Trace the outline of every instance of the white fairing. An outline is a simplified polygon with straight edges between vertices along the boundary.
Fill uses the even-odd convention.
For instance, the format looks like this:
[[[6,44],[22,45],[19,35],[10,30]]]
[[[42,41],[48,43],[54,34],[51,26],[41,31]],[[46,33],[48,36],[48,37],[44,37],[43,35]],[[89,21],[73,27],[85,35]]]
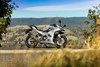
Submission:
[[[37,30],[34,26],[31,27],[37,32],[43,35],[47,34],[46,33],[42,31]]]
[[[50,25],[47,25],[42,29],[45,30],[49,29]]]
[[[51,37],[49,37],[50,40],[53,44],[54,42],[53,41],[54,33],[59,30],[61,29],[58,28],[53,28],[55,29],[50,31],[47,33],[51,35]]]
[[[46,26],[46,29],[44,28],[46,30],[50,28],[52,29],[48,32],[44,32],[37,29],[35,29],[37,28],[33,26],[32,28],[37,32],[42,35],[44,36],[48,36],[47,37],[46,41],[44,41],[42,42],[50,43],[54,44],[53,40],[54,34],[55,32],[60,30],[60,28],[59,27],[55,27],[51,26],[47,25],[49,26]]]

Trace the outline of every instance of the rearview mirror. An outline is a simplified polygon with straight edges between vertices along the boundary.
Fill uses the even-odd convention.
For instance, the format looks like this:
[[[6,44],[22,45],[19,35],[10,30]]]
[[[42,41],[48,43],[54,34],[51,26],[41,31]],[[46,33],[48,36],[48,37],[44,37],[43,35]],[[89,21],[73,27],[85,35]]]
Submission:
[[[65,27],[66,27],[66,25],[62,26]]]
[[[61,20],[59,20],[60,25],[61,24]]]

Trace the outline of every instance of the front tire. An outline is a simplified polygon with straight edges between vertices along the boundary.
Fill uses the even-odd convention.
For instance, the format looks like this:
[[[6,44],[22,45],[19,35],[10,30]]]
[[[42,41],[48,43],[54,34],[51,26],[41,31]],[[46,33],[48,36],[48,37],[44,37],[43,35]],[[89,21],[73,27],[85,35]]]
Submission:
[[[64,36],[58,37],[58,35],[55,41],[56,47],[59,48],[62,46],[64,48],[65,48],[67,43],[67,39],[66,36]]]

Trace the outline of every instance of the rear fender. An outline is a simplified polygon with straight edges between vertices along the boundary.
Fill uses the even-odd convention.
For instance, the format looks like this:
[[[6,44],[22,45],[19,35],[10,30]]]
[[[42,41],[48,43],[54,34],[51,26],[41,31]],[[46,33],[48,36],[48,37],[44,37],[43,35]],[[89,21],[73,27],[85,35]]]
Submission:
[[[25,33],[28,34],[31,30],[32,32],[32,29],[28,29]]]
[[[29,29],[25,32],[27,34],[34,29],[32,27],[33,25],[28,26],[31,28]]]

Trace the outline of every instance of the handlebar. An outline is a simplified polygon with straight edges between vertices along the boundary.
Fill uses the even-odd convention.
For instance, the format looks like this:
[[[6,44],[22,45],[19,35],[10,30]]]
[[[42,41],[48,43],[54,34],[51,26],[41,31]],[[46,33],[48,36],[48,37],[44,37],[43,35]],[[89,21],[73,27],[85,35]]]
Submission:
[[[65,25],[62,26],[61,23],[62,23],[61,20],[59,20],[59,24],[51,24],[50,26],[58,27],[58,26],[63,28],[67,26]]]

